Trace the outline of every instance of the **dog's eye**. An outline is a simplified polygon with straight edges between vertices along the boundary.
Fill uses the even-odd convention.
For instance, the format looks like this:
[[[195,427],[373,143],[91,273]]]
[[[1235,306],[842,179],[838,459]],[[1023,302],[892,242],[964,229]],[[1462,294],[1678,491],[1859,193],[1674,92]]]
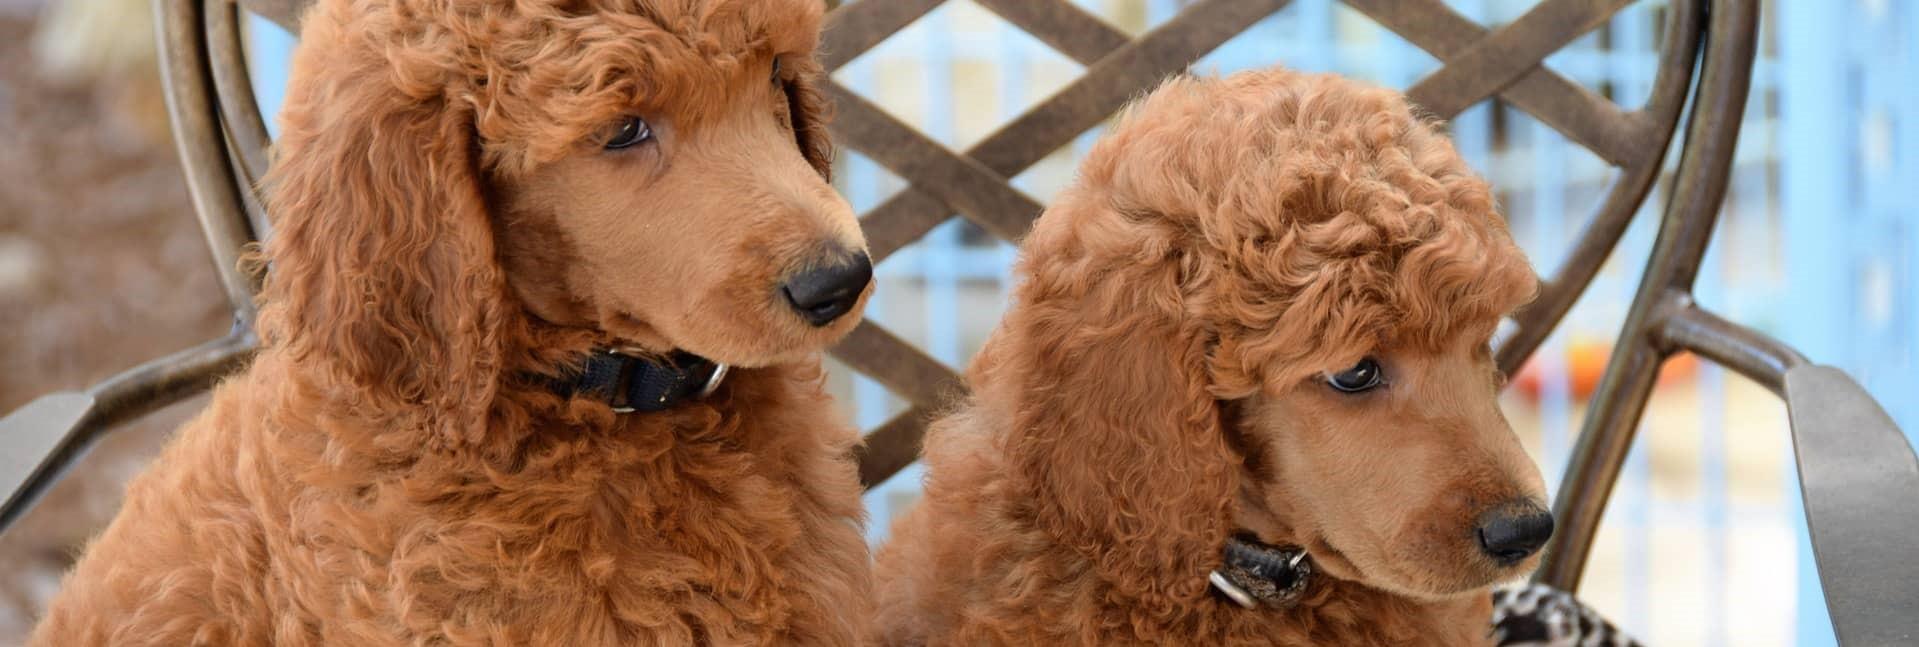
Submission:
[[[653,136],[649,126],[641,119],[637,117],[630,117],[613,129],[611,134],[605,139],[604,148],[608,150],[623,149],[646,141]]]
[[[1374,389],[1382,383],[1382,372],[1377,360],[1368,356],[1351,368],[1327,376],[1327,382],[1333,389],[1346,393],[1357,393]]]

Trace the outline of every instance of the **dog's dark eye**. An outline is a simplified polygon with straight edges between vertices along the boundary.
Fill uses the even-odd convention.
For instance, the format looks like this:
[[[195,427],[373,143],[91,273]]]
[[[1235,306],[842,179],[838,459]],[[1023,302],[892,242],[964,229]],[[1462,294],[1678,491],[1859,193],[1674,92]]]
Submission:
[[[630,117],[621,124],[617,128],[605,141],[604,148],[608,150],[623,149],[643,142],[653,137],[649,126],[641,119],[637,117]]]
[[[1357,393],[1367,391],[1377,387],[1382,383],[1382,372],[1378,363],[1374,358],[1366,357],[1350,369],[1327,375],[1327,382],[1333,389],[1346,393]]]

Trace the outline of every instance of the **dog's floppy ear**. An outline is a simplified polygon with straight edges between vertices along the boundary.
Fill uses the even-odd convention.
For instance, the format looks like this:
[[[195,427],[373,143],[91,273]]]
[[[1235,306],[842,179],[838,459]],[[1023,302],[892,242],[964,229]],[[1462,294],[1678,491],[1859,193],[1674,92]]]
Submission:
[[[1149,222],[1069,200],[1056,208],[1026,242],[1025,276],[1006,326],[1008,345],[995,349],[996,365],[982,378],[995,382],[993,397],[1016,402],[1008,448],[1012,468],[1031,484],[1039,523],[1060,543],[1088,553],[1107,577],[1142,602],[1188,600],[1204,594],[1206,573],[1217,562],[1238,483],[1221,428],[1220,405],[1207,388],[1208,338],[1198,318],[1187,313],[1179,233],[1163,222]]]
[[[354,401],[357,410],[388,418],[389,423],[430,430],[429,443],[455,443],[477,439],[498,384],[502,365],[505,289],[480,184],[472,107],[447,97],[439,78],[447,72],[422,59],[409,71],[404,56],[356,40],[335,24],[310,26],[294,70],[266,192],[276,228],[265,253],[271,267],[263,295],[262,330],[266,343],[283,348],[333,395]]]

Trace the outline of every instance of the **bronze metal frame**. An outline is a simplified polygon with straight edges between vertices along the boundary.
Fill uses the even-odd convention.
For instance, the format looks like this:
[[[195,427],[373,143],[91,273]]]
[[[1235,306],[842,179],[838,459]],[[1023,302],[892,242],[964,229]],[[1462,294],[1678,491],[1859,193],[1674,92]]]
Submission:
[[[1583,574],[1591,544],[1664,360],[1674,352],[1689,351],[1758,382],[1786,398],[1816,558],[1836,632],[1846,644],[1908,644],[1919,635],[1919,618],[1907,607],[1919,598],[1919,554],[1910,543],[1919,531],[1919,463],[1905,437],[1863,389],[1836,370],[1811,365],[1798,352],[1760,333],[1722,319],[1693,302],[1691,292],[1724,199],[1749,88],[1760,12],[1756,0],[1728,0],[1713,4],[1683,150],[1653,252],[1571,458],[1554,513],[1560,527],[1546,549],[1547,558],[1535,579],[1574,591]]]
[[[85,451],[117,426],[210,389],[222,377],[243,367],[254,353],[255,343],[247,331],[237,327],[232,334],[146,363],[119,374],[81,392],[64,392],[47,395],[7,415],[0,428],[7,430],[6,484],[12,486],[0,513],[0,532],[9,527],[30,509]],[[30,443],[22,443],[16,435],[28,429],[35,431]]]
[[[201,19],[203,10],[212,14],[229,13],[230,4],[215,2],[205,4],[192,0],[157,0],[160,18],[162,72],[173,130],[190,193],[215,261],[221,283],[238,318],[250,325],[254,312],[253,296],[258,290],[260,276],[241,271],[241,259],[248,245],[258,240],[242,205],[243,181],[234,173],[225,126],[235,119],[222,113],[208,53],[210,41],[238,43],[237,20],[226,20],[227,34],[211,34]],[[242,61],[226,61],[220,67],[230,71],[244,65]],[[238,47],[222,47],[223,53],[237,57]],[[256,106],[252,120],[260,120]],[[229,77],[228,86],[238,88]]]
[[[1839,634],[1847,643],[1880,644],[1919,635],[1919,620],[1897,608],[1919,598],[1919,561],[1900,545],[1919,534],[1919,464],[1905,438],[1856,383],[1765,336],[1700,309],[1689,295],[1726,190],[1757,37],[1757,0],[1672,0],[1652,94],[1644,106],[1629,112],[1543,66],[1545,57],[1600,25],[1632,0],[1546,0],[1510,24],[1488,30],[1434,0],[1344,0],[1347,4],[1442,60],[1443,66],[1407,90],[1413,101],[1443,119],[1494,96],[1526,111],[1622,171],[1561,268],[1543,282],[1539,299],[1515,316],[1516,328],[1496,352],[1501,370],[1514,371],[1531,355],[1589,286],[1658,178],[1689,97],[1693,108],[1657,243],[1571,460],[1555,511],[1560,524],[1537,579],[1576,590],[1593,537],[1664,358],[1687,350],[1757,381],[1787,399],[1816,552]],[[1018,240],[1042,206],[1010,185],[1013,177],[1117,111],[1125,102],[1287,4],[1288,0],[1199,0],[1151,32],[1134,39],[1064,0],[975,0],[1087,68],[1084,75],[963,152],[951,151],[828,78],[823,91],[839,105],[833,134],[912,184],[861,218],[877,263],[957,213],[1000,238]],[[251,356],[253,301],[260,277],[240,265],[243,251],[271,230],[255,187],[266,171],[269,140],[248,80],[239,30],[243,8],[295,30],[304,0],[156,0],[162,19],[163,67],[174,128],[189,186],[241,332],[122,374],[84,394],[55,394],[21,411],[69,425],[0,514],[3,529],[86,443],[109,427],[205,388]],[[860,456],[861,480],[876,485],[914,461],[929,414],[965,391],[956,373],[870,320],[861,324],[831,354],[911,401],[913,406],[868,434]],[[821,61],[835,70],[945,2],[941,0],[872,0],[842,6],[830,1]]]

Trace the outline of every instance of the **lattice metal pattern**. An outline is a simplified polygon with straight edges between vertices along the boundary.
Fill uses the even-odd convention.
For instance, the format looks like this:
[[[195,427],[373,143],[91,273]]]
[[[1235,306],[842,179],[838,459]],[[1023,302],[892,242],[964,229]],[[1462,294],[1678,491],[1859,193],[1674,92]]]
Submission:
[[[1128,101],[1288,4],[1287,0],[1200,0],[1158,27],[1134,39],[1066,0],[977,0],[978,4],[1087,68],[1083,75],[962,152],[955,152],[829,78],[824,89],[839,105],[833,131],[838,144],[865,155],[911,184],[861,217],[876,263],[915,241],[956,213],[1003,240],[1018,241],[1043,207],[1013,186],[1010,179],[1111,116]],[[1632,0],[1547,0],[1512,22],[1493,30],[1478,24],[1435,0],[1344,0],[1350,6],[1438,58],[1443,65],[1406,90],[1412,100],[1434,116],[1448,120],[1472,105],[1496,96],[1527,112],[1624,172],[1561,271],[1546,282],[1538,302],[1518,318],[1518,330],[1500,350],[1500,366],[1511,372],[1537,347],[1588,284],[1646,194],[1668,148],[1690,78],[1698,28],[1697,3],[1676,2],[1653,95],[1642,108],[1627,110],[1544,66],[1544,59],[1608,20]],[[928,417],[964,392],[955,372],[869,319],[832,352],[835,357],[912,403],[910,407],[868,433],[860,474],[868,485],[879,483],[914,461]],[[840,67],[943,4],[945,0],[866,0],[834,8],[827,21],[822,55],[829,71]]]

